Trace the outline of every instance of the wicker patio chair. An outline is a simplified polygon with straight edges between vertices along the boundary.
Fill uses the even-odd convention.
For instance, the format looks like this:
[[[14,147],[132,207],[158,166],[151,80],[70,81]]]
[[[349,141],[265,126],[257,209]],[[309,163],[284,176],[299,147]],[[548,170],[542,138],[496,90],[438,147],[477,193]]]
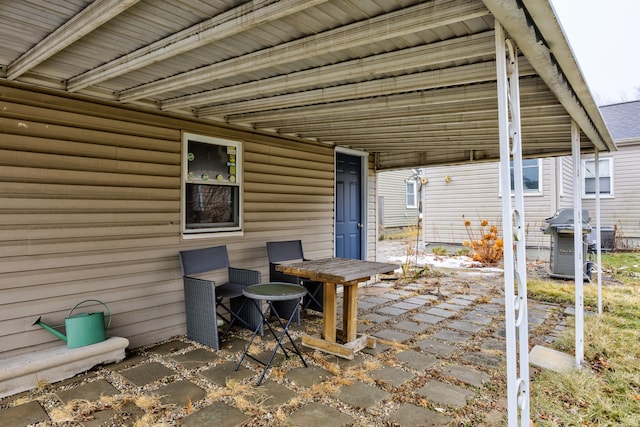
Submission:
[[[301,240],[285,241],[267,242],[267,248],[269,263],[269,280],[272,282],[283,282],[299,284],[305,287],[307,291],[302,303],[302,310],[311,310],[323,312],[323,284],[319,282],[302,279],[296,276],[285,274],[276,270],[276,266],[279,262],[295,260],[305,260]],[[289,314],[294,310],[299,310],[295,317],[298,325],[300,324],[300,307],[293,301],[279,301],[274,303],[275,308],[281,316],[288,318]]]
[[[179,252],[183,277],[188,338],[218,350],[220,338],[224,338],[232,326],[237,325],[253,331],[260,325],[259,334],[263,334],[261,313],[249,299],[243,296],[243,290],[246,286],[260,283],[261,279],[259,271],[235,268],[230,266],[226,245],[183,251]],[[193,276],[221,269],[227,269],[228,275],[228,282],[218,286],[211,280],[202,279]],[[218,334],[218,322],[220,318],[226,327],[221,335]]]

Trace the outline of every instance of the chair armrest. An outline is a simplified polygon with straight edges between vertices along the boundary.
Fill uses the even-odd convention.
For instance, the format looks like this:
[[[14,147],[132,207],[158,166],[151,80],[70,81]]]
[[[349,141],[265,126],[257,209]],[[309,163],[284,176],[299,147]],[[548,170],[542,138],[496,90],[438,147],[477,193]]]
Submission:
[[[185,283],[188,282],[194,283],[195,282],[206,282],[215,285],[215,281],[206,279],[198,278],[190,276],[185,275],[184,277],[183,275],[183,280]]]
[[[249,286],[247,285],[259,284],[261,281],[261,273],[256,270],[243,269],[231,267],[228,268],[229,282],[231,283]]]
[[[190,339],[218,350],[219,348],[217,327],[219,326],[216,308],[215,282],[210,280],[205,280],[187,276],[183,276],[186,323],[187,329],[187,335]]]

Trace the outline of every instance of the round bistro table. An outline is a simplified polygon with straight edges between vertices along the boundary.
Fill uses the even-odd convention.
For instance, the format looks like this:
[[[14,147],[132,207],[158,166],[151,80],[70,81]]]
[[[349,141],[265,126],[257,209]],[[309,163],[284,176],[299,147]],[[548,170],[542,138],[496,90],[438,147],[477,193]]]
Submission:
[[[298,305],[307,292],[304,287],[296,284],[277,282],[269,282],[259,284],[247,286],[243,291],[243,295],[255,304],[262,316],[262,323],[266,324],[271,333],[276,340],[276,344],[267,362],[263,362],[248,353],[251,345],[260,330],[260,323],[255,329],[235,369],[237,371],[246,356],[265,366],[257,384],[261,384],[279,348],[283,351],[285,357],[289,357],[289,351],[293,352],[299,356],[306,368],[307,364],[300,350],[290,335],[288,331],[289,326],[295,316],[296,310],[292,310],[288,319],[283,323],[281,318],[272,304],[275,301],[297,300]],[[268,313],[274,314],[282,330],[279,335],[266,317]],[[286,336],[289,340],[294,349],[287,350],[283,344],[283,341]],[[267,308],[263,313],[261,305],[261,301],[265,301],[269,304]]]

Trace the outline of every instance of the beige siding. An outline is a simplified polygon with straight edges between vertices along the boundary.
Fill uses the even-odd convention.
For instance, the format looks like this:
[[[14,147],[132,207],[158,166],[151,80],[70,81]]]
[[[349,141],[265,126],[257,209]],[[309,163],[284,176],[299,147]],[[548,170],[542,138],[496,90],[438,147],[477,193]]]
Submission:
[[[375,165],[373,156],[367,156],[367,182],[366,186],[367,190],[366,206],[367,212],[367,251],[365,259],[370,260],[376,260],[378,232],[377,231],[377,196],[378,192],[376,174],[374,167]]]
[[[485,219],[501,228],[501,198],[499,190],[499,163],[492,162],[443,167],[426,168],[426,175],[428,182],[425,187],[426,195],[425,217],[426,237],[427,241],[433,243],[450,243],[459,244],[471,237],[464,225],[464,217],[472,222],[471,232],[477,234],[480,220]],[[546,224],[543,220],[553,213],[555,178],[555,159],[544,159],[541,163],[543,169],[542,178],[542,194],[525,195],[525,228],[528,247],[548,246],[550,239],[539,230]]]
[[[573,193],[574,195],[573,174],[573,163],[571,157],[561,157],[561,186],[558,209],[571,208],[574,204]]]
[[[494,163],[478,163],[468,165],[428,168],[426,170],[427,183],[424,188],[426,199],[424,214],[425,218],[426,238],[428,242],[443,243],[460,243],[467,239],[467,235],[462,215],[476,224],[480,218],[485,218],[493,224],[499,225],[500,211],[500,202],[498,188],[498,165]]]
[[[612,157],[612,168],[613,196],[601,195],[601,225],[610,227],[617,226],[620,237],[624,240],[620,244],[626,244],[630,246],[640,246],[640,199],[638,189],[640,181],[640,174],[638,174],[638,163],[640,159],[640,144],[626,144],[620,143],[618,151],[600,155],[601,159]],[[590,213],[592,226],[595,226],[595,198],[591,197],[582,199],[583,208],[588,209]],[[584,158],[593,158],[593,156],[584,156]]]
[[[85,299],[98,299],[107,303],[114,314],[110,334],[127,337],[135,347],[185,332],[182,282],[177,253],[180,249],[227,244],[233,265],[258,269],[267,277],[266,240],[302,239],[307,257],[329,256],[333,254],[333,150],[329,147],[295,142],[224,129],[202,123],[43,93],[36,93],[0,85],[0,289],[0,359],[58,343],[55,337],[32,324],[39,315],[50,324],[60,325],[72,306]],[[244,235],[183,240],[180,233],[181,131],[231,138],[244,141]]]

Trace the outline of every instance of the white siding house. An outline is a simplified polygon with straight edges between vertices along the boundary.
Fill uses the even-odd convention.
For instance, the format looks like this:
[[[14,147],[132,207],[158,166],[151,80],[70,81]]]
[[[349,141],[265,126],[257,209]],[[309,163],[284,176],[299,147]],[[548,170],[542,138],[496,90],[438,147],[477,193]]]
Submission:
[[[462,165],[430,167],[423,170],[429,182],[423,187],[426,200],[424,214],[427,242],[459,244],[468,238],[462,215],[476,225],[482,218],[499,226],[501,204],[500,204],[498,163],[478,163]],[[640,243],[640,173],[638,167],[640,163],[640,100],[600,107],[619,151],[600,154],[601,207],[601,227],[616,228],[617,248],[637,247]],[[525,216],[527,245],[532,248],[549,246],[551,238],[540,231],[547,225],[545,220],[560,209],[573,207],[573,165],[570,157],[531,159],[525,162],[525,181],[527,164],[534,179],[525,185]],[[408,220],[403,223],[397,220],[397,212],[402,212],[405,202],[399,195],[403,193],[406,177],[411,175],[411,170],[379,173],[379,191],[385,194],[384,223],[390,222],[399,226],[409,225]],[[582,196],[583,209],[590,210],[591,226],[595,227],[594,154],[585,154],[582,158],[583,175]]]
[[[499,191],[499,164],[491,162],[445,167],[427,168],[425,173],[429,182],[425,185],[425,237],[428,242],[458,244],[469,238],[464,222],[465,218],[472,222],[472,231],[476,231],[482,218],[500,227],[501,215],[501,195]],[[525,219],[527,244],[534,247],[547,245],[547,237],[540,230],[544,223],[544,218],[549,217],[556,209],[555,191],[557,171],[555,158],[528,160],[526,164],[532,178],[525,188]]]
[[[416,173],[412,170],[397,170],[378,173],[378,182],[379,224],[380,228],[385,230],[405,227],[410,226],[417,226],[419,222],[420,206],[420,181],[415,179]]]
[[[640,246],[640,110],[640,100],[603,106],[600,109],[619,151],[601,154],[600,159],[601,223],[602,227],[616,227],[616,247],[621,248],[628,248]],[[583,159],[585,185],[583,187],[583,207],[590,210],[592,221],[595,215],[595,192],[593,188],[594,155],[585,155]]]

